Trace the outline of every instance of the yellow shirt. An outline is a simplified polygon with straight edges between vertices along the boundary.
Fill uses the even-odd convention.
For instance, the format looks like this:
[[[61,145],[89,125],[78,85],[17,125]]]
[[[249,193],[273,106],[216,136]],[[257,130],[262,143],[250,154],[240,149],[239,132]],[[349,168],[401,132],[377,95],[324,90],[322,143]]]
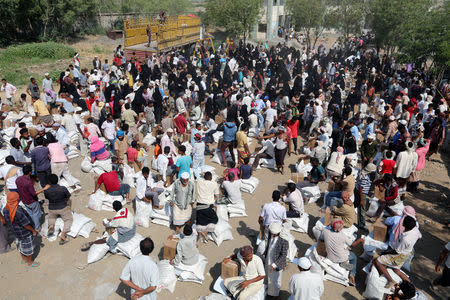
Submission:
[[[246,133],[243,131],[239,131],[236,133],[237,149],[239,151],[245,151],[245,145],[248,144]]]
[[[45,104],[42,100],[36,100],[33,104],[34,111],[40,116],[45,116],[50,115],[50,114]]]
[[[135,117],[138,115],[132,110],[130,109],[123,111],[121,118],[125,123],[132,127],[136,125],[135,121]]]

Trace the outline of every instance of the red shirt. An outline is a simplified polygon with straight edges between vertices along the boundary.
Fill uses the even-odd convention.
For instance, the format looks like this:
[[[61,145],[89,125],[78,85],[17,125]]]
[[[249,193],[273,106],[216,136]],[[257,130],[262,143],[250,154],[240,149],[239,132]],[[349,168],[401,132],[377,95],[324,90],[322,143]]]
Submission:
[[[110,192],[116,191],[120,189],[120,185],[117,172],[115,171],[110,171],[112,172],[107,172],[102,174],[98,179],[97,184],[99,185],[103,183],[105,186],[107,191]]]
[[[128,160],[128,162],[132,162],[136,161],[138,155],[138,151],[134,148],[133,147],[129,147],[126,152]]]
[[[298,128],[299,122],[298,120],[292,121],[294,120],[288,120],[287,123],[288,128],[291,130],[291,138],[297,138],[298,134]]]
[[[174,121],[176,125],[178,134],[184,134],[186,130],[187,124],[186,118],[185,118],[184,114],[179,114],[174,120]]]
[[[381,173],[384,174],[392,174],[394,166],[395,166],[395,161],[393,160],[383,159],[382,162],[383,163]]]

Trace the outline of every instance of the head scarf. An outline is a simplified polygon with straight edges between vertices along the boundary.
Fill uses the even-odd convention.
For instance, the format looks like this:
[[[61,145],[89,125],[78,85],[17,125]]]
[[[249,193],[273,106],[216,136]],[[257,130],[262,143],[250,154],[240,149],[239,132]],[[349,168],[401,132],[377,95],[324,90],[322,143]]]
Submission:
[[[105,147],[104,143],[101,141],[100,141],[98,137],[94,135],[93,134],[90,138],[91,144],[90,146],[91,152],[95,152],[99,150],[103,147]]]
[[[19,194],[16,192],[9,192],[7,196],[7,200],[6,207],[9,212],[11,224],[13,222],[18,208],[19,202]]]
[[[403,225],[403,222],[406,216],[410,216],[416,219],[415,214],[416,216],[415,209],[411,206],[405,206],[403,212],[402,216],[400,220],[393,230],[394,236],[393,242],[395,242],[399,239],[401,235],[404,231],[405,229]]]
[[[54,91],[52,91],[48,88],[43,91],[47,94],[53,99],[56,98],[53,96],[55,96],[53,92]]]
[[[339,219],[334,219],[332,222],[332,227],[334,231],[338,231],[336,229],[339,227],[337,226],[341,226],[342,227],[343,225],[343,221]]]

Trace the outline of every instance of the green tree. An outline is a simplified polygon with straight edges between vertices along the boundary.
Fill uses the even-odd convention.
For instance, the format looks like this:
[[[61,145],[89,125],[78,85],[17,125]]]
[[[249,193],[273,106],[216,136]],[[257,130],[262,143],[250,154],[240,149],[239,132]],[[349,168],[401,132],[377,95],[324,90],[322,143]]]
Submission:
[[[235,37],[243,36],[245,41],[247,38],[249,33],[260,17],[263,0],[259,0],[209,0],[206,2],[205,13],[205,21],[210,24],[220,27],[224,27],[226,31],[230,36]]]
[[[331,3],[333,6],[333,11],[336,22],[336,26],[345,38],[348,38],[352,34],[359,34],[363,26],[366,12],[366,6],[364,0],[335,0]]]
[[[304,35],[307,48],[315,48],[316,42],[322,35],[324,30],[331,25],[331,17],[330,10],[327,8],[328,0],[317,0],[313,1],[307,0],[287,0],[286,5],[291,17],[296,30],[302,32]]]
[[[424,65],[428,63],[428,67],[437,67],[440,71],[449,66],[450,56],[450,45],[449,22],[450,1],[438,2],[431,0],[411,0],[407,1],[397,0],[375,0],[372,4],[369,16],[371,26],[375,34],[378,46],[383,47],[387,54],[393,53],[400,62],[414,63],[420,65]]]
[[[147,14],[151,15],[152,14],[157,15],[161,10],[165,10],[168,15],[176,15],[186,13],[191,9],[192,5],[191,1],[187,0],[167,0],[163,1],[157,0],[105,0],[100,2],[100,11],[105,13],[109,13],[113,12],[118,13],[140,13],[144,15]]]

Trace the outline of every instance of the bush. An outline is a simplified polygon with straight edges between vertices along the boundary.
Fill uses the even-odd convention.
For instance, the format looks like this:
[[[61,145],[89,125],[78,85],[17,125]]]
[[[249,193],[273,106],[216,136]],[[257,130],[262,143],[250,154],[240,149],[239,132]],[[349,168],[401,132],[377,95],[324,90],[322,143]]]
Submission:
[[[50,42],[44,43],[36,43],[26,44],[15,46],[10,46],[0,54],[0,62],[17,62],[18,60],[35,59],[37,58],[42,59],[60,59],[69,58],[74,55],[75,51],[72,47],[60,43]]]

